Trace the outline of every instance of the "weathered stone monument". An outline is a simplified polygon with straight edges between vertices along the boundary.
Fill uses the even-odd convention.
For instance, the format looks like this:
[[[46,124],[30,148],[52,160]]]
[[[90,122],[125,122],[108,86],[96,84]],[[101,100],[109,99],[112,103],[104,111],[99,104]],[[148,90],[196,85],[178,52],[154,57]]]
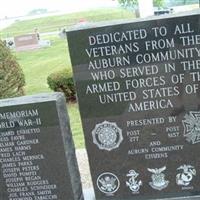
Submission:
[[[14,39],[14,40],[16,51],[23,51],[36,49],[40,48],[39,42],[38,39],[37,34],[33,33],[35,34],[29,34],[17,36]]]
[[[199,197],[200,191],[199,185],[200,181],[200,161],[199,157],[200,141],[200,30],[200,17],[199,13],[186,16],[178,16],[134,22],[129,22],[121,24],[101,25],[68,32],[68,40],[82,121],[95,193],[97,200],[112,199],[122,200],[139,199],[154,199],[182,197]]]
[[[80,178],[75,155],[74,147],[69,124],[69,120],[67,117],[66,105],[64,96],[60,93],[55,93],[53,94],[48,94],[15,98],[2,100],[0,102],[0,187],[0,199],[5,200],[45,200],[49,199],[54,200],[83,200]]]

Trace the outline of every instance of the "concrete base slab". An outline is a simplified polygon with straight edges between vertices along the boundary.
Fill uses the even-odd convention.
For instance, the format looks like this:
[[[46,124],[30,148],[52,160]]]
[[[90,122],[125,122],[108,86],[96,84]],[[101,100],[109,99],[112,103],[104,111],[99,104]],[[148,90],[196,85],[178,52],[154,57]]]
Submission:
[[[90,189],[85,189],[83,190],[84,198],[86,200],[95,200],[95,197],[93,188],[88,188]]]

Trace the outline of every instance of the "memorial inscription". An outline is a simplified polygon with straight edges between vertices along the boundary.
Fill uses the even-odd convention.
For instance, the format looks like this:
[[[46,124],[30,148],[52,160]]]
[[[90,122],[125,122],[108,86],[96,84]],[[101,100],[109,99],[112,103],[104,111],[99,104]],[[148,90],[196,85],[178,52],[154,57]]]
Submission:
[[[160,198],[198,196],[200,192],[199,184],[200,180],[200,160],[198,154],[200,146],[200,57],[200,14],[187,15],[120,24],[98,26],[78,30],[74,30],[67,33],[70,52],[85,137],[87,150],[89,158],[96,199],[100,200],[107,199],[156,199]]]
[[[69,121],[66,116],[66,106],[64,96],[60,93],[56,93],[54,94],[50,94],[22,97],[11,99],[1,100],[0,103],[0,178],[0,199],[7,200],[67,200],[79,200],[83,200],[79,174],[76,162],[74,148],[69,125]]]

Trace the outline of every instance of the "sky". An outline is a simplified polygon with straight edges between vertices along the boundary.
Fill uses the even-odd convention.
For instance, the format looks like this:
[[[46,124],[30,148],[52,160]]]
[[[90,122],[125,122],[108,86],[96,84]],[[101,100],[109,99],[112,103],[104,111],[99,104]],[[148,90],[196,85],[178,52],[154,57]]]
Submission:
[[[97,7],[115,3],[114,0],[2,0],[0,8],[0,18],[17,16],[21,16],[26,14],[30,12],[32,10],[38,8],[45,8],[49,10],[50,11],[60,10],[61,11],[71,12],[76,11]]]

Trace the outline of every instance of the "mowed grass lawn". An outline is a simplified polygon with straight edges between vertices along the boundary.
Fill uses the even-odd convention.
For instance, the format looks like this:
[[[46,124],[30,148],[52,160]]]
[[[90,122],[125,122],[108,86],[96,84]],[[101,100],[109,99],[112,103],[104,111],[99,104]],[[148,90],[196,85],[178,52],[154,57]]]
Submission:
[[[71,66],[67,44],[67,41],[59,38],[58,36],[52,36],[44,39],[50,39],[52,44],[51,47],[33,51],[29,52],[22,52],[16,53],[14,52],[16,56],[19,63],[22,67],[25,75],[26,81],[25,91],[27,95],[35,94],[45,92],[53,92],[49,88],[47,83],[47,79],[48,75],[56,71],[61,70],[67,68],[71,68]],[[77,103],[69,103],[67,107],[69,114],[70,118],[70,122],[74,140],[77,148],[84,148],[84,142],[79,111]]]
[[[57,35],[49,37],[45,37],[45,39],[47,39],[51,41],[51,47],[48,47],[37,50],[32,51],[15,53],[18,61],[22,67],[25,74],[26,81],[26,85],[25,88],[26,94],[34,94],[40,92],[46,92],[50,91],[50,90],[47,84],[47,76],[52,73],[61,70],[65,68],[71,68],[71,66],[68,49],[67,45],[67,41],[63,39],[60,39]]]
[[[24,72],[26,81],[25,91],[27,95],[35,94],[45,92],[53,92],[49,88],[47,83],[47,79],[48,75],[54,72],[67,68],[71,68],[71,66],[67,44],[67,40],[61,39],[57,36],[53,36],[44,38],[50,40],[53,46],[46,48],[29,52],[23,52],[15,53],[16,57]],[[70,120],[71,127],[75,144],[77,148],[83,148],[84,146],[83,132],[82,131],[80,116],[77,103],[69,103],[67,107],[69,112]]]
[[[47,79],[48,75],[59,70],[67,68],[71,68],[71,66],[67,42],[65,39],[61,39],[58,35],[46,36],[41,38],[51,40],[51,47],[49,47],[37,50],[25,52],[13,52],[15,55],[24,72],[26,81],[25,91],[27,95],[39,93],[44,92],[51,92],[47,84]],[[89,21],[100,21],[118,19],[127,19],[134,18],[134,13],[127,11],[119,9],[100,10],[71,14],[60,16],[49,17],[21,22],[18,22],[12,25],[1,32],[1,35],[6,35],[9,31],[9,36],[19,35],[31,32],[33,29],[33,27],[37,27],[42,32],[51,31],[55,31],[59,27],[65,26],[70,28],[70,25],[77,23],[81,19],[85,19]],[[68,103],[68,109],[70,118],[70,122],[74,140],[77,148],[84,148],[84,142],[83,135],[78,107],[77,103]]]

